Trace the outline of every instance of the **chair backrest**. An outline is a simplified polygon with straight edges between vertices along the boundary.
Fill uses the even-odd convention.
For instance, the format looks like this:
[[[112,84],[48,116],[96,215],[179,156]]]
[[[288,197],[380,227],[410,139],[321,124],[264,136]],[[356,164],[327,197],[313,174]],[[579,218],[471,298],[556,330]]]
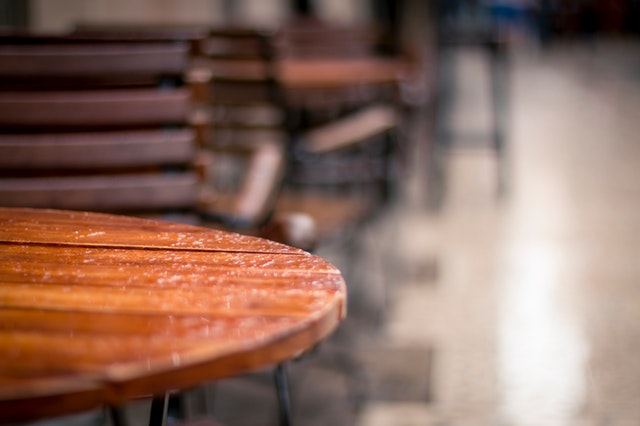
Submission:
[[[365,78],[354,80],[349,84],[340,83],[345,74],[356,75],[360,72],[377,72],[369,61],[373,58],[383,59],[382,33],[378,27],[368,24],[339,24],[311,18],[305,18],[294,20],[282,26],[275,35],[275,44],[278,57],[283,65],[283,77],[291,82],[287,91],[287,101],[292,106],[303,107],[307,112],[305,119],[312,124],[332,119],[366,105],[394,95],[396,83],[384,85],[379,82],[373,83]],[[343,64],[349,64],[354,67],[351,73],[344,71]],[[309,82],[304,84],[305,73]],[[367,63],[366,68],[359,64]]]
[[[202,41],[200,62],[195,64],[194,71],[204,73],[200,90],[196,90],[195,99],[208,107],[213,128],[216,133],[210,140],[217,145],[225,143],[224,133],[231,133],[234,145],[238,143],[238,136],[240,132],[255,134],[260,130],[279,128],[283,125],[283,117],[279,113],[283,106],[284,100],[277,73],[277,65],[275,61],[275,52],[272,42],[272,36],[269,32],[247,28],[219,28],[210,30],[207,38]]]
[[[370,25],[342,24],[335,24],[313,19],[302,19],[283,26],[278,32],[276,42],[279,54],[285,57],[308,58],[353,58],[370,56],[378,53],[378,46],[381,41],[382,33],[375,27]]]
[[[271,72],[263,73],[263,61],[269,56],[266,33],[248,28],[215,28],[178,24],[153,25],[138,23],[121,24],[84,22],[77,25],[70,35],[75,39],[85,39],[124,43],[129,42],[170,40],[189,43],[191,53],[186,80],[194,102],[190,122],[201,150],[213,155],[199,156],[199,170],[203,179],[198,209],[201,216],[246,231],[264,224],[271,216],[284,171],[285,153],[279,143],[275,143],[273,110],[266,111],[275,81]],[[215,74],[208,66],[215,62]],[[236,65],[240,67],[240,75],[235,75]]]
[[[205,216],[227,223],[244,224],[243,228],[265,222],[271,215],[285,169],[285,153],[280,140],[283,116],[279,107],[274,106],[281,100],[271,49],[271,34],[267,32],[247,27],[233,27],[213,28],[200,26],[131,24],[84,23],[78,25],[71,35],[75,38],[88,38],[123,42],[135,40],[148,40],[167,39],[189,42],[191,57],[186,80],[194,101],[194,108],[190,122],[196,133],[200,147],[212,153],[205,164],[203,200],[201,210]]]
[[[202,40],[199,49],[200,57],[194,61],[188,80],[194,94],[194,100],[205,117],[207,134],[199,136],[205,146],[214,152],[213,176],[211,185],[218,194],[242,194],[241,198],[221,209],[232,212],[241,217],[266,218],[272,213],[286,168],[286,113],[274,56],[271,33],[259,29],[232,27],[210,28],[206,39]]]
[[[0,36],[0,190],[0,205],[124,212],[152,212],[191,209],[198,201],[199,180],[194,168],[196,149],[194,132],[187,125],[191,101],[190,92],[183,82],[190,52],[187,43],[151,41],[123,43],[55,36],[21,34]]]

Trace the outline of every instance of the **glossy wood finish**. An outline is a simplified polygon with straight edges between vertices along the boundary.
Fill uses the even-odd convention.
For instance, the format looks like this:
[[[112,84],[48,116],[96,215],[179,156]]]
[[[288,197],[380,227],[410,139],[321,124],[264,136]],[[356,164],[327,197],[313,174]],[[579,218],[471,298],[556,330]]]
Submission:
[[[196,227],[137,218],[67,211],[0,208],[0,421],[25,421],[97,407],[103,404],[121,404],[132,398],[179,389],[273,364],[300,355],[330,334],[345,316],[345,284],[338,270],[322,259],[295,248],[257,238]]]

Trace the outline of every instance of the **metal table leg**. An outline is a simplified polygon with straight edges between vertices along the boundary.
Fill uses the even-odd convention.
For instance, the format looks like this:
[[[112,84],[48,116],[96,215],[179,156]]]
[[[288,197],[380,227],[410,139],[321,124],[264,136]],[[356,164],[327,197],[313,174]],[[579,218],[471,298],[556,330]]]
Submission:
[[[285,364],[279,364],[276,368],[274,374],[275,381],[278,398],[280,421],[280,426],[291,426],[291,406],[289,388],[287,373]]]
[[[169,394],[167,393],[162,396],[154,397],[152,401],[149,422],[149,426],[163,426],[166,424],[167,412],[168,408]]]

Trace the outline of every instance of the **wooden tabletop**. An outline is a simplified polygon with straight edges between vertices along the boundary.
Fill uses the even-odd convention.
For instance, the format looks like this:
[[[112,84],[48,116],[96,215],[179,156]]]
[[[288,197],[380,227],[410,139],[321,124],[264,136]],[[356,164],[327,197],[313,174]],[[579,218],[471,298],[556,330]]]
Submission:
[[[156,395],[270,365],[299,355],[328,336],[345,316],[346,299],[345,282],[337,269],[322,259],[294,248],[257,238],[191,226],[130,217],[67,211],[0,208],[0,422],[26,421],[98,407],[105,404],[116,405],[141,396]]]

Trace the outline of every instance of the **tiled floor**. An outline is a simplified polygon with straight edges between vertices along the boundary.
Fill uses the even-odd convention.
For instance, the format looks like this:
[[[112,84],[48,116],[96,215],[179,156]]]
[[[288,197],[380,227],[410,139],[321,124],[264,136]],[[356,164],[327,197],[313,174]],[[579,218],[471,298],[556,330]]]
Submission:
[[[426,210],[423,170],[418,166],[411,172],[401,202],[363,232],[355,257],[346,258],[344,247],[326,246],[318,252],[344,270],[350,285],[351,314],[338,333],[316,353],[290,366],[296,426],[373,426],[623,426],[640,424],[640,191],[640,42],[610,41],[587,44],[564,43],[544,52],[526,48],[517,51],[512,62],[511,180],[509,195],[499,201],[495,196],[495,158],[486,151],[452,153],[449,166],[450,189],[441,213]],[[273,394],[267,373],[219,383],[215,388],[214,413],[228,425],[277,425]],[[463,81],[457,119],[461,126],[481,127],[484,93],[481,58],[468,54],[461,58]],[[141,407],[130,407],[131,418],[140,419]],[[424,141],[424,122],[414,132]],[[415,165],[421,165],[423,152],[419,145]]]
[[[513,60],[512,100],[511,189],[507,198],[498,202],[493,195],[494,158],[482,153],[460,153],[450,157],[451,187],[442,214],[428,215],[415,200],[397,213],[398,235],[394,242],[400,268],[415,268],[415,264],[434,257],[438,263],[436,280],[397,282],[390,315],[378,338],[394,345],[419,344],[432,347],[431,400],[421,403],[371,402],[358,417],[357,426],[400,425],[640,425],[640,280],[640,54],[640,44],[618,41],[600,41],[593,45],[565,44],[546,52],[520,51]],[[473,108],[481,107],[482,85],[476,83],[481,59],[470,54],[461,59],[465,83],[461,95],[466,101],[458,108],[460,124],[474,123]]]

